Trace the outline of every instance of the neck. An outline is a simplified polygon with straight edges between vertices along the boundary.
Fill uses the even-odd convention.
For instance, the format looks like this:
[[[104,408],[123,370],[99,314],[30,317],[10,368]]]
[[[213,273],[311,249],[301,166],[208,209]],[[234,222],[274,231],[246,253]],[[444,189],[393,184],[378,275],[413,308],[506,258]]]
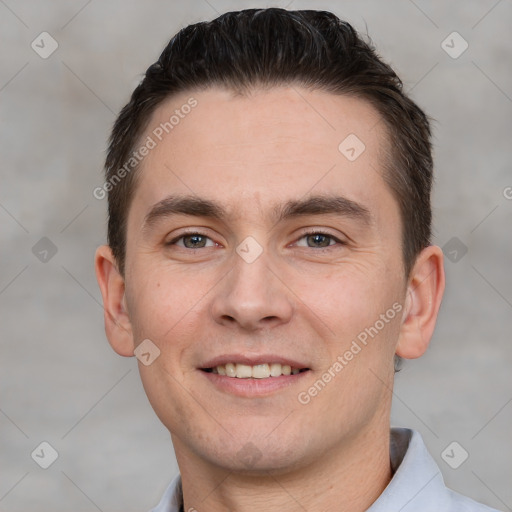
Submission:
[[[365,512],[382,493],[392,477],[389,449],[389,427],[387,423],[386,429],[370,430],[343,444],[335,447],[309,465],[291,471],[278,473],[270,471],[257,474],[242,474],[212,466],[193,454],[177,440],[173,438],[177,460],[180,468],[185,505],[184,510],[218,512],[228,510],[240,512],[252,511],[260,507],[266,511],[287,512],[300,510],[330,512],[338,511]]]

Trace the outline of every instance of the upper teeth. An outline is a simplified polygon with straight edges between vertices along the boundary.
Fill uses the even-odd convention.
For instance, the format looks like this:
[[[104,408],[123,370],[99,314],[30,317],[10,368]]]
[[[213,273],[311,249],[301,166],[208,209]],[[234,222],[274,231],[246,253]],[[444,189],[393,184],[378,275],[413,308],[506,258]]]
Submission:
[[[282,365],[278,363],[264,364],[260,364],[252,366],[243,364],[233,363],[226,363],[228,364],[216,366],[217,367],[212,368],[212,372],[231,377],[240,378],[260,378],[277,377],[283,375],[298,374],[301,370],[297,368],[292,369],[290,365]]]

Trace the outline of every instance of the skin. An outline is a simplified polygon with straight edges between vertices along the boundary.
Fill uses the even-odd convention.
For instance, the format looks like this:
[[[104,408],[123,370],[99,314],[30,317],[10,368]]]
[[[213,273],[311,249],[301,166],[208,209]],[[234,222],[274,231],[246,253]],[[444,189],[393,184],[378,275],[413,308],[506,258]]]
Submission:
[[[183,482],[185,510],[264,510],[365,511],[378,497],[392,478],[389,460],[389,432],[394,353],[408,359],[422,356],[431,338],[444,289],[442,249],[432,245],[421,252],[409,276],[404,275],[401,247],[401,222],[397,203],[381,175],[388,138],[374,108],[360,99],[286,86],[241,96],[220,88],[184,93],[165,102],[155,112],[144,137],[193,96],[199,104],[143,159],[139,183],[129,212],[125,277],[120,275],[109,246],[98,247],[95,261],[97,277],[104,301],[106,334],[116,353],[132,357],[136,346],[148,338],[160,349],[160,355],[149,367],[138,362],[143,385],[155,412],[170,431]],[[216,388],[200,369],[208,359],[225,354],[276,354],[298,360],[310,369],[287,387],[263,396],[240,396]],[[342,196],[368,209],[370,220],[332,213],[307,214],[278,221],[271,215],[277,205],[315,195]],[[144,219],[154,205],[169,195],[185,195],[217,201],[228,213],[222,220],[181,214],[159,219],[150,229],[143,229]],[[308,390],[365,329],[373,324],[396,303],[403,309],[306,405],[298,402],[298,393]],[[365,151],[352,163],[337,148],[350,133],[364,142]],[[248,235],[256,239],[263,253],[249,264],[235,250]],[[190,249],[191,238],[180,238],[185,228],[208,238],[194,239],[205,247]],[[304,228],[333,238],[304,236]],[[255,460],[249,463],[241,454],[249,452]]]

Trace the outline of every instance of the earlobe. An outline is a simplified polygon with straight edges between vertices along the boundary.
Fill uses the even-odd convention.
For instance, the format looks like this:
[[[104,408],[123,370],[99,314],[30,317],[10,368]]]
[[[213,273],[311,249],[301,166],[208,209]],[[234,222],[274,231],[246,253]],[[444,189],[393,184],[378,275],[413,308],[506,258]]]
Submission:
[[[420,253],[417,258],[409,279],[400,334],[396,348],[396,355],[408,359],[420,357],[427,349],[433,333],[445,286],[445,279],[442,250],[436,246],[429,246]]]
[[[134,346],[132,328],[126,305],[125,288],[124,280],[119,272],[110,247],[106,245],[102,245],[96,250],[95,259],[95,270],[97,279],[101,292],[103,300],[105,331],[109,342],[113,349],[119,354],[123,356],[133,356]]]

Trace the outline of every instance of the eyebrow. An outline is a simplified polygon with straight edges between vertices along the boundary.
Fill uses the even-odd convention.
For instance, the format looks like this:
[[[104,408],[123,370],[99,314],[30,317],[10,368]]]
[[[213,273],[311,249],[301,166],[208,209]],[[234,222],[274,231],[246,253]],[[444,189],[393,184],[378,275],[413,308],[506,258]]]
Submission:
[[[373,224],[373,217],[369,209],[361,204],[342,196],[316,195],[298,200],[290,200],[283,204],[275,206],[272,210],[273,218],[276,224],[280,222],[291,218],[309,215],[321,215],[332,214],[355,219],[367,225]],[[142,231],[147,232],[151,230],[159,220],[169,218],[175,215],[183,215],[209,218],[220,221],[226,221],[230,216],[225,208],[217,202],[195,196],[170,196],[165,198],[154,205],[145,217],[143,222]]]

